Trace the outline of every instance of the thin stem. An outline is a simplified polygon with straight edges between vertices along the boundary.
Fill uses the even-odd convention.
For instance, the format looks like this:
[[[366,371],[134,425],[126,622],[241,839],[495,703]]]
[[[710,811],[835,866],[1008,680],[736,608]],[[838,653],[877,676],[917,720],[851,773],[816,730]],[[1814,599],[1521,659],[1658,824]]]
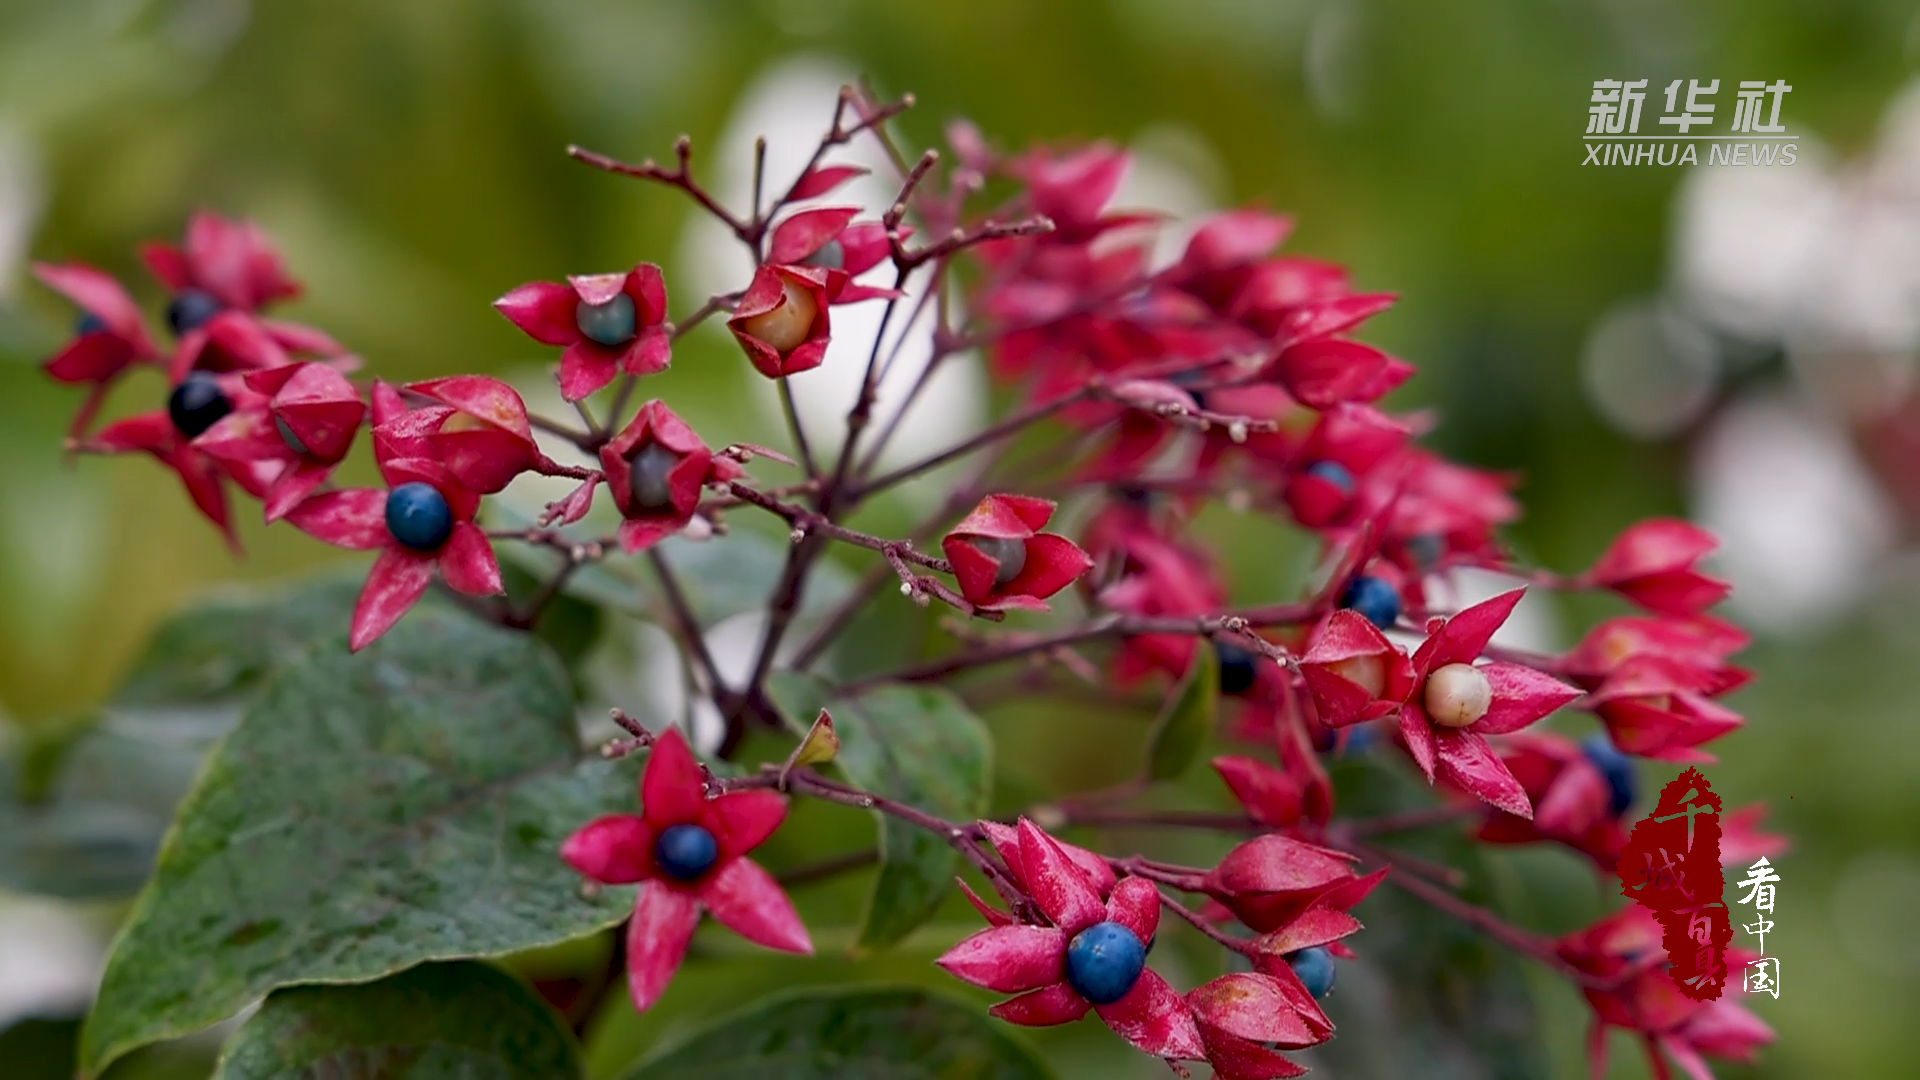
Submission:
[[[1011,436],[1087,397],[1089,391],[1082,390],[1026,409],[943,451],[862,484],[857,493],[861,499]]]
[[[699,624],[679,584],[677,576],[657,546],[648,549],[646,555],[659,583],[674,623],[690,655],[706,681],[714,703],[724,711],[734,695],[722,681]]]
[[[1257,950],[1252,944],[1224,933],[1199,914],[1162,891],[1159,897],[1163,906],[1183,919],[1210,939],[1233,952],[1248,956],[1257,955]]]
[[[816,478],[819,473],[806,435],[796,408],[789,383],[785,377],[777,380],[778,390],[785,418],[805,471],[810,478]]]
[[[691,141],[689,136],[683,135],[676,140],[674,148],[678,166],[668,170],[649,159],[637,164],[626,163],[576,145],[568,147],[567,154],[588,165],[618,174],[659,182],[683,190],[709,213],[728,227],[742,241],[752,245],[749,225],[723,206],[693,178],[690,171]]]
[[[1197,829],[1223,831],[1262,832],[1266,827],[1243,814],[1174,810],[1109,810],[1063,806],[1046,806],[1033,811],[1036,817],[1053,812],[1065,824],[1076,825],[1145,828]]]
[[[1615,980],[1592,975],[1569,964],[1556,953],[1551,940],[1514,926],[1487,909],[1471,904],[1447,891],[1416,877],[1389,873],[1386,881],[1412,896],[1474,928],[1513,950],[1531,958],[1584,986],[1611,987]]]
[[[1417,829],[1453,823],[1479,817],[1483,810],[1477,805],[1448,804],[1341,822],[1329,831],[1329,836],[1335,839],[1337,845],[1349,839]]]
[[[563,439],[584,450],[592,450],[593,433],[589,431],[580,431],[542,416],[529,413],[528,422],[532,427]]]

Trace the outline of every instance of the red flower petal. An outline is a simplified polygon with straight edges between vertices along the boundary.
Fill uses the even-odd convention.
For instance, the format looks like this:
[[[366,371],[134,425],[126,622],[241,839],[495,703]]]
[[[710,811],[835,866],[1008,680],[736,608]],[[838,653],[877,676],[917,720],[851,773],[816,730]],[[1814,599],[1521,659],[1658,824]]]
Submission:
[[[1450,663],[1471,663],[1483,653],[1493,635],[1505,621],[1525,593],[1524,588],[1507,592],[1465,609],[1446,621],[1440,629],[1421,644],[1414,654],[1414,666],[1422,675]]]
[[[644,815],[658,828],[699,821],[704,807],[704,776],[684,736],[677,727],[669,727],[654,740],[642,777],[641,794]]]
[[[1284,349],[1270,367],[1271,374],[1303,404],[1316,409],[1327,409],[1342,403],[1370,400],[1367,395],[1378,383],[1391,358],[1377,349],[1349,340],[1324,338],[1304,341]]]
[[[1638,523],[1623,531],[1595,563],[1587,575],[1592,581],[1609,585],[1659,573],[1687,568],[1719,546],[1713,534],[1686,521],[1677,519],[1653,519]]]
[[[524,332],[543,344],[559,346],[572,344],[582,338],[575,318],[579,298],[574,289],[565,284],[541,281],[528,283],[512,290],[495,301],[493,306]]]
[[[376,558],[358,599],[353,617],[349,642],[351,651],[358,651],[390,629],[420,597],[431,583],[433,561],[389,545]]]
[[[630,884],[643,880],[651,874],[653,866],[651,854],[656,835],[642,818],[632,815],[608,815],[592,821],[575,832],[564,841],[561,848],[561,857],[577,871],[594,881],[612,885]]]
[[[617,374],[617,360],[593,343],[583,338],[572,342],[562,354],[558,381],[563,398],[568,401],[578,401],[605,387]]]
[[[1471,726],[1479,734],[1504,734],[1526,727],[1579,697],[1581,691],[1535,669],[1512,663],[1491,662],[1478,667],[1491,684],[1493,697],[1489,712]]]
[[[1203,1027],[1202,1033],[1216,1080],[1282,1080],[1307,1074],[1307,1069],[1258,1044]]]
[[[1107,918],[1128,928],[1143,944],[1154,937],[1160,918],[1161,896],[1154,883],[1140,877],[1128,877],[1118,882],[1107,903]]]
[[[1096,1014],[1117,1034],[1140,1050],[1159,1057],[1194,1060],[1204,1059],[1205,1052],[1192,1012],[1186,1002],[1157,972],[1149,968],[1143,971],[1131,990],[1116,1002],[1095,1007]]]
[[[330,463],[310,461],[302,459],[289,463],[267,492],[263,499],[264,521],[270,524],[283,518],[304,502],[328,479],[336,466]]]
[[[736,858],[760,846],[784,821],[788,808],[787,800],[776,792],[761,790],[749,790],[727,794],[706,802],[704,822],[716,838],[721,860]]]
[[[1242,843],[1226,856],[1206,877],[1206,891],[1232,894],[1247,893],[1290,892],[1316,889],[1353,876],[1349,858],[1338,852],[1278,834],[1269,834]]]
[[[700,889],[700,897],[716,920],[745,939],[768,948],[810,956],[814,950],[809,935],[787,896],[770,874],[750,859],[736,857],[711,876]]]
[[[1072,1022],[1081,1019],[1091,1008],[1090,1003],[1073,990],[1068,983],[1063,981],[1013,998],[992,1007],[989,1011],[991,1015],[1008,1022],[1025,1026],[1050,1026]]]
[[[840,233],[859,212],[859,207],[829,207],[805,210],[787,218],[775,227],[770,242],[768,260],[773,263],[798,263],[817,252]]]
[[[185,254],[173,245],[165,242],[150,241],[140,245],[139,254],[151,273],[169,289],[179,291],[191,288],[194,284]]]
[[[657,1001],[681,963],[699,919],[699,903],[695,897],[655,879],[641,885],[627,935],[627,973],[631,998],[637,1010],[644,1011]]]
[[[1021,857],[1025,875],[1024,883],[1035,902],[1054,924],[1070,935],[1105,919],[1105,909],[1086,878],[1067,858],[1054,840],[1023,817],[1018,823]]]
[[[113,335],[133,345],[142,353],[152,351],[139,308],[119,282],[105,272],[77,263],[62,265],[35,262],[31,268],[36,278],[100,320]]]
[[[383,547],[389,539],[384,518],[387,491],[375,489],[349,489],[314,495],[287,513],[286,519],[297,528],[322,541],[351,550],[371,550]]]
[[[956,877],[956,883],[963,895],[981,916],[992,926],[1006,926],[1012,923],[1011,917],[1006,913],[994,907],[981,898],[964,879]]]
[[[961,941],[935,961],[938,966],[965,982],[1001,993],[1019,993],[1054,984],[1063,978],[1067,937],[1060,929],[1016,924],[994,927],[976,932]]]
[[[499,568],[489,540],[481,528],[469,521],[455,522],[450,538],[438,557],[440,571],[448,586],[458,592],[470,595],[494,595],[504,591]]]
[[[1256,822],[1270,828],[1280,828],[1298,822],[1302,811],[1302,785],[1285,771],[1253,759],[1233,755],[1214,758],[1211,763],[1236,798]]]
[[[1040,534],[1026,540],[1026,561],[1021,573],[1000,587],[1003,592],[1043,599],[1050,597],[1077,579],[1092,567],[1092,558],[1069,539],[1053,534]]]
[[[1401,706],[1399,713],[1399,731],[1411,755],[1429,781],[1433,780],[1435,759],[1434,726],[1418,703],[1410,702]]]
[[[656,326],[641,331],[624,350],[617,361],[620,370],[628,375],[643,376],[657,374],[667,369],[671,361],[671,340],[663,329]]]
[[[1324,945],[1362,929],[1362,924],[1347,912],[1330,907],[1316,907],[1309,909],[1283,927],[1264,935],[1257,940],[1257,946],[1266,953],[1283,954],[1318,945]]]
[[[1482,736],[1470,730],[1445,729],[1435,732],[1437,769],[1446,778],[1483,801],[1516,816],[1531,820],[1533,811],[1525,790]]]
[[[480,419],[530,442],[533,436],[524,400],[511,386],[497,379],[476,375],[461,375],[408,384],[407,389]]]
[[[852,178],[867,174],[869,170],[860,166],[838,165],[834,166],[819,166],[802,175],[795,183],[789,193],[789,200],[799,200],[817,197],[826,194]]]
[[[1291,1002],[1271,977],[1253,972],[1240,972],[1219,977],[1191,991],[1188,996],[1189,1005],[1199,1022],[1237,1037],[1257,1042],[1278,1042],[1296,1046],[1309,1045],[1316,1041],[1305,1023],[1296,1015]]]

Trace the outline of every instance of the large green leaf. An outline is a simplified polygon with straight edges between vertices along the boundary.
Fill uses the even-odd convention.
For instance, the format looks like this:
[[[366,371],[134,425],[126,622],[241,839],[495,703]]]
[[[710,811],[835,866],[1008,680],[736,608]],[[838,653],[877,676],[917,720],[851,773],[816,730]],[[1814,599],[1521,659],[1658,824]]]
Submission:
[[[629,889],[586,899],[556,850],[567,832],[595,815],[634,803],[631,766],[580,759],[565,675],[548,650],[535,640],[447,611],[420,611],[357,657],[339,643],[321,646],[270,684],[208,761],[170,831],[153,877],[116,944],[82,1042],[82,1066],[89,1076],[132,1047],[210,1025],[278,986],[371,980],[426,960],[502,954],[577,936],[618,922]]]
[[[1032,1052],[993,1024],[979,1007],[948,1000],[923,989],[878,987],[790,994],[759,1003],[640,1063],[625,1076],[640,1080],[1046,1080],[1051,1072]]]
[[[956,822],[973,821],[987,812],[992,780],[992,742],[986,726],[953,694],[931,686],[885,685],[854,696],[832,696],[823,681],[800,673],[782,672],[770,679],[770,696],[798,733],[803,734],[822,706],[831,712],[842,744],[834,764],[858,787]],[[867,907],[859,940],[861,947],[878,948],[896,943],[932,915],[950,890],[959,856],[943,838],[888,816],[877,814],[880,824],[881,865]]]
[[[210,747],[236,724],[245,703],[272,674],[320,640],[345,636],[359,585],[358,580],[326,579],[290,589],[217,598],[184,611],[163,623],[113,699],[89,725],[77,729],[58,747],[44,748],[25,776],[0,767],[0,884],[11,889],[78,899],[132,895],[145,880],[168,822]]]
[[[1173,691],[1152,730],[1149,740],[1146,771],[1150,780],[1169,780],[1180,776],[1197,758],[1214,728],[1218,699],[1218,662],[1214,650],[1203,645],[1194,650],[1194,657],[1184,678]]]
[[[378,1077],[385,1080],[553,1080],[580,1077],[582,1070],[577,1045],[557,1015],[527,986],[508,973],[480,962],[465,961],[419,966],[373,983],[349,986],[308,986],[277,990],[228,1042],[213,1080],[304,1080],[321,1077]]]

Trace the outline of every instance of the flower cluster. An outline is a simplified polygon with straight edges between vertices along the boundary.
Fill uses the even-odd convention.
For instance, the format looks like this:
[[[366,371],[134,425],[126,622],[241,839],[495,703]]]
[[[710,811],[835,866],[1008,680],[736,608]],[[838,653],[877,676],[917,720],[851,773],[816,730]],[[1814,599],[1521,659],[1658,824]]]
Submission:
[[[810,164],[771,204],[733,212],[698,184],[684,139],[672,167],[573,153],[593,166],[685,190],[753,255],[753,272],[674,321],[665,272],[652,263],[509,288],[493,307],[535,341],[558,350],[554,379],[581,424],[533,415],[516,389],[487,375],[455,375],[401,386],[356,377],[357,359],[323,333],[264,314],[300,291],[258,228],[201,212],[181,245],[142,251],[164,291],[165,340],[111,276],[81,265],[36,265],[38,277],[81,309],[75,338],[46,363],[51,377],[89,389],[70,434],[77,451],[151,454],[178,475],[198,509],[233,541],[230,488],[260,500],[262,518],[375,557],[349,628],[354,650],[383,635],[436,580],[503,624],[527,627],[582,562],[639,555],[675,534],[712,535],[732,512],[767,511],[788,527],[793,545],[749,682],[731,686],[692,643],[687,660],[728,725],[724,754],[770,713],[764,680],[780,663],[806,669],[883,583],[968,618],[956,648],[878,680],[935,680],[1017,659],[1125,694],[1215,671],[1225,735],[1244,745],[1212,762],[1240,813],[1132,816],[1145,825],[1226,827],[1256,834],[1211,868],[1097,854],[1051,834],[1102,820],[1063,804],[996,821],[946,822],[795,765],[717,779],[677,732],[635,727],[622,751],[647,750],[640,811],[585,824],[559,854],[593,883],[640,886],[625,944],[633,1004],[652,1006],[680,964],[701,912],[760,946],[808,954],[812,942],[782,889],[747,856],[783,823],[789,793],[873,809],[940,833],[1002,898],[1004,909],[960,885],[989,924],[939,959],[955,977],[1010,997],[991,1012],[1018,1025],[1062,1024],[1092,1013],[1140,1051],[1238,1080],[1302,1073],[1282,1052],[1326,1042],[1335,1029],[1320,1005],[1360,923],[1348,912],[1388,875],[1389,858],[1340,817],[1324,756],[1379,748],[1402,756],[1439,797],[1421,825],[1471,822],[1486,843],[1558,842],[1611,869],[1636,792],[1634,759],[1695,762],[1742,721],[1719,700],[1748,677],[1729,662],[1746,637],[1706,612],[1728,589],[1698,568],[1714,541],[1681,520],[1633,525],[1585,571],[1563,575],[1514,563],[1498,534],[1519,515],[1510,478],[1444,459],[1417,444],[1429,421],[1384,404],[1414,367],[1357,337],[1395,298],[1356,289],[1343,267],[1279,251],[1292,223],[1262,209],[1233,210],[1204,221],[1176,260],[1153,262],[1154,217],[1112,206],[1128,155],[1105,144],[1000,154],[964,123],[950,128],[951,164],[902,162],[898,198],[875,212],[825,201],[861,170],[826,158],[859,136],[898,154],[884,124],[904,107],[846,90]],[[751,376],[781,382],[828,364],[835,306],[904,301],[916,280],[934,314],[932,366],[984,356],[1012,411],[965,442],[889,473],[875,467],[900,420],[872,423],[883,350],[873,345],[839,461],[816,461],[795,430],[792,456],[749,444],[713,448],[661,399],[632,404],[639,381],[667,369],[681,335],[721,315]],[[1743,1058],[1766,1031],[1735,1007],[1698,1007],[1666,992],[1624,914],[1537,956],[1578,970],[1601,1023],[1631,1028],[1698,1076],[1700,1053]],[[1196,512],[1213,502],[1291,523],[1324,551],[1323,583],[1300,597],[1237,608]],[[1526,653],[1495,641],[1527,591],[1604,590],[1641,609],[1598,624],[1564,656]],[[847,524],[862,504],[945,463],[970,455],[982,463],[916,535],[939,538],[939,555]],[[780,649],[809,571],[830,543],[865,550],[877,571],[799,652]],[[1181,992],[1147,964],[1167,911],[1242,959],[1244,967]],[[528,473],[575,482],[532,528],[488,529],[485,502]],[[552,546],[565,563],[523,606],[504,601],[496,542]],[[92,429],[111,386],[143,366],[166,379],[160,407]],[[338,487],[331,480],[365,426],[380,487]],[[1458,603],[1458,569],[1505,575],[1515,587],[1480,603]],[[1753,810],[1730,818],[1729,846],[1775,850]],[[603,486],[618,520],[607,537],[577,535]],[[1535,727],[1555,713],[1598,720],[1583,743]],[[756,457],[802,473],[775,487],[748,473]],[[701,630],[669,586],[676,636],[697,644]],[[1019,435],[1053,432],[1036,458],[1010,461]],[[990,625],[1052,615],[1039,629]]]

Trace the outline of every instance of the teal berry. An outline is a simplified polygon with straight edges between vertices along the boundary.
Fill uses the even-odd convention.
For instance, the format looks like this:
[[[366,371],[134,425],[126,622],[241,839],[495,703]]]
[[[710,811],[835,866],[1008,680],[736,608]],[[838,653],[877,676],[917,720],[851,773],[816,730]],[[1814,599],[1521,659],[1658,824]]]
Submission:
[[[1119,1000],[1132,990],[1144,969],[1146,948],[1134,932],[1117,922],[1106,921],[1091,926],[1077,934],[1068,945],[1066,957],[1066,977],[1069,984],[1079,995],[1095,1005],[1105,1005]]]
[[[276,414],[274,420],[276,430],[285,445],[295,453],[303,456],[310,453],[309,449],[283,418]]]
[[[1415,567],[1421,570],[1429,570],[1438,564],[1445,551],[1444,538],[1432,533],[1422,533],[1409,538],[1404,543],[1404,548],[1407,556]]]
[[[718,858],[717,842],[709,830],[697,824],[681,824],[671,826],[661,832],[656,839],[654,847],[655,861],[663,873],[672,878],[683,882],[696,880],[710,869]]]
[[[209,293],[195,289],[188,289],[176,295],[168,304],[165,313],[166,322],[177,337],[200,327],[220,312],[221,306],[218,300]]]
[[[1219,688],[1221,693],[1230,696],[1242,695],[1252,688],[1256,680],[1255,656],[1252,652],[1236,645],[1215,641],[1213,645],[1219,664]]]
[[[637,328],[636,310],[632,297],[623,292],[602,303],[592,304],[582,301],[576,306],[576,325],[581,333],[596,343],[608,346],[620,345],[634,338]]]
[[[801,260],[801,264],[834,270],[843,270],[845,261],[844,248],[836,237],[814,252]]]
[[[1324,998],[1333,988],[1335,981],[1335,966],[1330,952],[1325,947],[1315,946],[1287,954],[1285,959],[1311,995],[1317,999]]]
[[[174,388],[168,399],[168,415],[177,432],[186,439],[197,437],[231,412],[232,404],[221,388],[214,375],[202,370],[191,373]]]
[[[385,522],[390,535],[402,546],[418,552],[429,552],[439,549],[450,536],[453,525],[451,508],[442,493],[430,483],[416,481],[400,485],[389,492],[385,507]]]
[[[1390,629],[1398,619],[1400,612],[1400,596],[1393,586],[1381,578],[1365,575],[1353,577],[1341,595],[1340,607],[1354,610],[1382,630]]]
[[[1343,495],[1352,495],[1358,486],[1353,474],[1347,467],[1335,461],[1323,460],[1308,466],[1305,471],[1306,475],[1321,480],[1337,489]]]
[[[636,505],[643,511],[662,512],[674,509],[669,474],[680,461],[680,456],[668,448],[656,443],[647,445],[629,460],[629,488]]]
[[[977,549],[995,561],[997,567],[994,579],[995,586],[1004,586],[1016,578],[1024,570],[1027,554],[1024,540],[1017,538],[994,538],[978,537],[970,541]]]
[[[104,320],[92,312],[82,312],[77,319],[75,326],[75,333],[80,336],[107,331],[109,328]]]
[[[1580,743],[1583,754],[1605,778],[1609,788],[1611,816],[1619,817],[1637,798],[1637,776],[1630,758],[1617,749],[1605,734],[1594,734]]]

